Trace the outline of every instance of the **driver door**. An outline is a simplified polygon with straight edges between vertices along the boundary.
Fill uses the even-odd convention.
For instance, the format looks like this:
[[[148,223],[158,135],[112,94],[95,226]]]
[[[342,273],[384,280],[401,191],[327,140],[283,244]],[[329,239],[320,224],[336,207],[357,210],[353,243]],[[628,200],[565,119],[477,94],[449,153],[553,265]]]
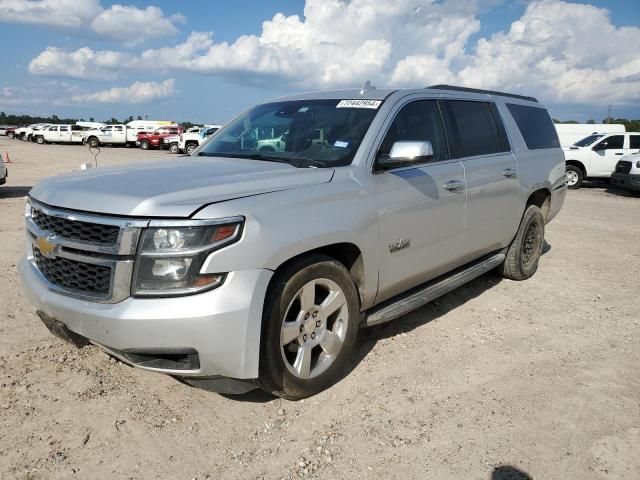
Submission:
[[[465,198],[466,194],[464,168],[459,161],[449,159],[444,130],[437,100],[417,100],[406,104],[398,111],[376,155],[388,155],[394,143],[398,141],[430,141],[433,148],[433,158],[421,164],[413,164],[388,170],[376,170],[373,177],[379,229],[379,287],[376,301],[381,301],[444,273],[459,259],[464,240],[465,218]]]
[[[610,176],[621,156],[625,155],[625,135],[620,134],[606,137],[594,146],[590,154],[590,167],[589,175],[600,177],[606,177]]]

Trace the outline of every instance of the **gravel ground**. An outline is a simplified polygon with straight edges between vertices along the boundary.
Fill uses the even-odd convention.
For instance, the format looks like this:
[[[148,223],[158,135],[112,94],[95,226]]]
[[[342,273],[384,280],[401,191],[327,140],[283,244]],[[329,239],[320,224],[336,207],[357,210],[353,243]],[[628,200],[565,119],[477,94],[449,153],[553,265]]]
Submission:
[[[166,376],[132,369],[90,346],[78,351],[49,334],[22,295],[15,266],[23,249],[23,197],[37,180],[76,168],[93,157],[80,146],[39,146],[0,137],[0,152],[8,151],[11,159],[9,182],[0,188],[0,478],[170,478],[174,479],[297,478],[543,479],[640,479],[640,198],[599,185],[570,192],[563,211],[547,228],[548,247],[535,278],[517,283],[488,274],[393,323],[364,331],[350,374],[331,389],[305,401],[287,402],[258,392],[228,397],[188,387]],[[97,159],[103,164],[134,162],[151,157],[177,162],[181,159],[165,152],[144,152],[136,149],[104,148]]]

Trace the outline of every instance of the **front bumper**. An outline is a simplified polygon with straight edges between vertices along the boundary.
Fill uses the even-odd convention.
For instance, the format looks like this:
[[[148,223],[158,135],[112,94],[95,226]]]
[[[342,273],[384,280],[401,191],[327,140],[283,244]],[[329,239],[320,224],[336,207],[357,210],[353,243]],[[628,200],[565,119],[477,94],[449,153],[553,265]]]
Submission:
[[[28,298],[38,311],[60,322],[70,330],[133,365],[148,370],[186,377],[202,377],[221,376],[242,379],[258,378],[259,349],[262,309],[268,284],[273,272],[263,269],[249,270],[230,273],[222,287],[201,294],[169,298],[128,298],[116,304],[96,303],[70,297],[51,291],[46,280],[28,258],[24,257],[18,265],[23,288]],[[174,351],[191,349],[197,352],[199,359],[199,368],[190,370],[175,370],[138,365],[122,355],[122,352]]]
[[[611,176],[611,184],[622,187],[626,189],[640,191],[640,174],[613,173]]]

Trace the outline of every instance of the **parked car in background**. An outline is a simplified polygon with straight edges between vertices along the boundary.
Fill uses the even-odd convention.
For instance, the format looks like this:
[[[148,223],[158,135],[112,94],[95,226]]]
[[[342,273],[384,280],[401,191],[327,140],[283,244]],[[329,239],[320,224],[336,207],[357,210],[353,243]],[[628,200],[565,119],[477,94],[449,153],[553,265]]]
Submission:
[[[205,140],[218,131],[222,127],[219,125],[212,125],[208,127],[201,129],[197,132],[184,133],[177,137],[177,144],[174,136],[169,141],[169,148],[172,153],[176,153],[183,152],[190,155],[193,151],[201,145]]]
[[[337,90],[293,95],[255,106],[228,124],[177,165],[161,161],[92,169],[48,178],[31,189],[26,210],[26,252],[19,265],[23,288],[44,323],[57,335],[80,346],[91,342],[132,366],[173,375],[192,385],[238,393],[258,387],[288,399],[300,399],[329,387],[349,366],[360,328],[396,319],[492,269],[511,280],[524,280],[535,274],[544,245],[545,226],[561,210],[566,194],[564,157],[549,112],[532,97],[446,86],[407,90],[371,88],[368,84],[361,90]],[[275,132],[289,131],[285,150],[278,152],[257,151],[254,133],[273,127]]]
[[[13,139],[16,137],[16,133],[15,132],[18,127],[8,127],[6,130],[6,134],[9,139]]]
[[[72,143],[83,144],[85,129],[78,125],[65,124],[67,125],[53,125],[34,133],[34,141],[39,144],[52,143]]]
[[[640,192],[640,153],[624,156],[616,165],[615,170],[611,177],[611,184],[633,191]]]
[[[165,145],[163,141],[166,137],[180,135],[182,132],[182,127],[175,125],[173,126],[163,126],[150,133],[143,132],[137,134],[136,145],[145,150],[151,148],[156,148],[169,147],[169,145]]]
[[[616,133],[625,133],[626,129],[624,124],[588,124],[569,123],[565,124],[554,124],[560,141],[561,147],[570,147],[580,140],[590,135],[601,133],[599,134]]]
[[[52,124],[44,124],[33,124],[23,127],[17,128],[14,132],[16,137],[22,140],[31,141],[33,137],[33,132],[38,132],[44,128],[49,126]]]
[[[586,178],[610,178],[615,169],[618,162],[622,156],[640,152],[640,133],[630,132],[617,134],[604,134],[600,133],[591,135],[577,142],[573,146],[563,149],[566,161],[566,176],[568,188],[578,189]]]
[[[9,131],[11,130],[15,130],[16,126],[13,126],[3,125],[1,126],[0,127],[0,136],[7,136]]]

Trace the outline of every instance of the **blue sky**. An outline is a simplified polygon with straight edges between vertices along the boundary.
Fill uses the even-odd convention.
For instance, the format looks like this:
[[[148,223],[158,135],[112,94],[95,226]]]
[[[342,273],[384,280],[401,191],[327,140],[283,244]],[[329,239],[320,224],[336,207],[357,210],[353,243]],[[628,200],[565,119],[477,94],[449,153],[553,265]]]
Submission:
[[[603,119],[610,104],[616,117],[640,118],[640,4],[636,1],[563,2],[555,0],[524,2],[456,0],[444,1],[398,0],[380,4],[378,0],[236,1],[175,1],[25,0],[0,0],[0,40],[3,47],[0,63],[0,109],[6,112],[84,117],[99,120],[148,114],[149,118],[222,123],[254,103],[291,92],[325,88],[358,87],[368,78],[379,86],[420,86],[437,83],[452,83],[535,95],[550,108],[553,116],[565,119]]]

